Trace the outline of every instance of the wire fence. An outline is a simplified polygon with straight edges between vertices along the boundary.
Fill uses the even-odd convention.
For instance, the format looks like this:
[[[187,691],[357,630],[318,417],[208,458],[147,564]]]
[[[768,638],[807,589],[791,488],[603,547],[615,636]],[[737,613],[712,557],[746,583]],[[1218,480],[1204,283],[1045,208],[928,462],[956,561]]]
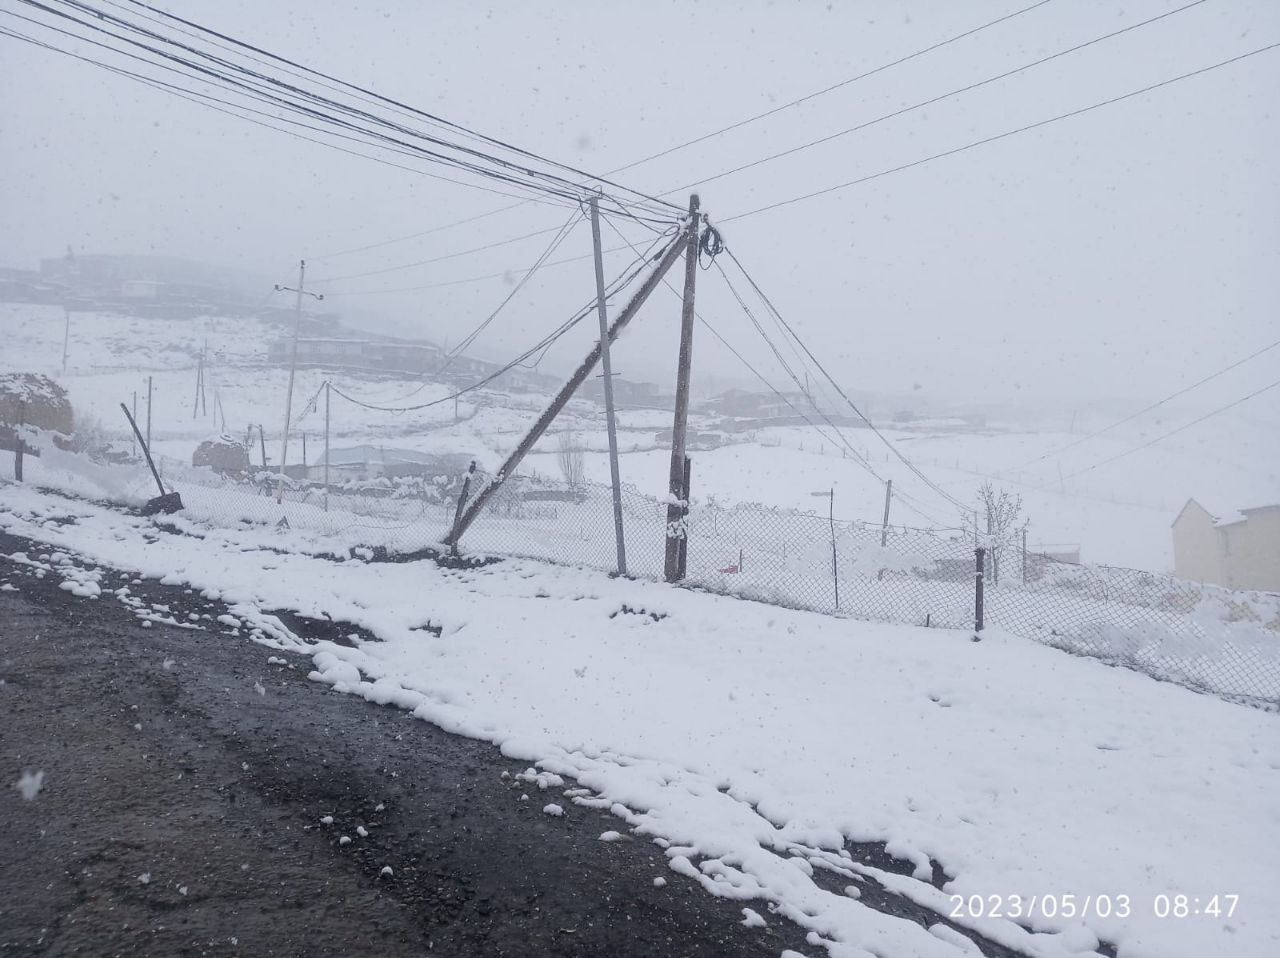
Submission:
[[[684,523],[669,531],[666,501],[624,485],[622,503],[628,575],[661,580],[668,532],[686,535],[686,586],[798,609],[875,621],[955,629],[997,628],[1074,654],[1090,656],[1231,700],[1269,708],[1280,708],[1280,594],[1229,590],[1138,570],[1072,563],[1028,552],[1018,543],[975,537],[969,532],[889,526],[753,505],[692,504]],[[316,481],[285,479],[271,472],[227,476],[162,457],[157,462],[166,486],[182,494],[182,518],[214,528],[289,530],[295,536],[280,547],[297,548],[301,542],[332,553],[369,548],[404,554],[440,546],[456,514],[461,483],[458,475],[338,482],[327,491]],[[533,476],[516,476],[503,484],[462,539],[466,553],[524,557],[615,572],[616,560],[611,488],[580,482],[571,488]],[[138,507],[156,491],[146,467],[137,463],[107,465],[55,449],[46,449],[33,482],[98,500]],[[473,496],[489,478],[478,473],[470,485]]]

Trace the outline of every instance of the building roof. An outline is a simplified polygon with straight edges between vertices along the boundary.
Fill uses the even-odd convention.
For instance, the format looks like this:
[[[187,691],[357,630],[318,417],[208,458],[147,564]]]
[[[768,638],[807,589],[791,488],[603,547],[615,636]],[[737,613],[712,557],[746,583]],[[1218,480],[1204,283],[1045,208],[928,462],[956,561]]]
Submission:
[[[1275,510],[1280,510],[1280,503],[1243,508],[1232,510],[1215,510],[1206,506],[1197,499],[1193,497],[1188,499],[1173,521],[1172,525],[1176,525],[1190,506],[1194,504],[1208,515],[1215,527],[1223,527],[1245,522],[1255,514]]]

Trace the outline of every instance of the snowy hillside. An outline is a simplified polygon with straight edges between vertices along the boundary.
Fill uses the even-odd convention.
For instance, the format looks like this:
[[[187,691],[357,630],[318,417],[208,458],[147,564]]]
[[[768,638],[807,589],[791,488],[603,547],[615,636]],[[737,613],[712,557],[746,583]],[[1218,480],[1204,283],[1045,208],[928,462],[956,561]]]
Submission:
[[[950,428],[885,430],[885,436],[951,496],[972,503],[984,475],[1023,497],[1031,547],[1079,546],[1084,560],[1164,572],[1173,567],[1169,524],[1188,497],[1197,496],[1214,507],[1230,509],[1271,502],[1280,488],[1280,462],[1270,453],[1272,428],[1240,417],[1222,416],[1209,428],[1193,430],[1076,479],[1058,478],[1128,450],[1149,437],[1134,424],[1045,459],[1104,423],[1082,422],[1073,434],[992,425],[963,432]],[[251,319],[206,318],[187,321],[163,321],[98,314],[72,313],[66,375],[62,374],[64,315],[59,308],[4,303],[0,308],[1,365],[6,369],[46,372],[65,383],[78,415],[95,417],[122,438],[127,428],[118,408],[138,394],[139,413],[144,416],[147,376],[153,380],[153,433],[158,452],[187,461],[199,442],[223,430],[242,438],[259,423],[266,433],[268,462],[276,463],[288,371],[266,363],[268,346],[286,330]],[[336,446],[372,444],[425,452],[456,452],[476,457],[483,468],[496,469],[549,397],[481,389],[453,401],[453,385],[306,369],[299,372],[294,394],[295,428],[306,435],[308,458],[319,455],[324,408],[307,406],[328,377],[340,391],[367,404],[396,407],[439,403],[400,414],[369,410],[335,396],[331,408],[331,442]],[[884,487],[826,437],[807,426],[724,432],[722,448],[694,450],[693,497],[825,512],[825,492],[834,487],[837,517],[880,521]],[[891,508],[891,523],[929,527],[956,526],[963,520],[956,508],[913,476],[867,429],[845,428],[851,442],[902,495]],[[669,412],[630,409],[619,414],[622,480],[653,496],[665,494],[670,456],[658,434],[670,426]],[[606,435],[598,406],[576,399],[552,430],[572,429],[586,448],[587,479],[608,482]],[[522,468],[558,477],[554,435],[542,440]],[[207,342],[206,406],[193,416],[197,358]],[[694,414],[691,430],[708,430],[715,420]],[[300,461],[303,446],[299,435],[290,459]]]

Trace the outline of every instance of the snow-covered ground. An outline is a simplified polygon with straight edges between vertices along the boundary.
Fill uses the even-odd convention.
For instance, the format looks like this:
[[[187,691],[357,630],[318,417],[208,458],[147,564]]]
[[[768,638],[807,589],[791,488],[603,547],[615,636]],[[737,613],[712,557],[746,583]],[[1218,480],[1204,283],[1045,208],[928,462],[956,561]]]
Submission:
[[[1258,419],[1230,414],[1075,479],[1070,473],[1126,451],[1181,420],[1140,421],[1055,454],[1106,422],[1082,417],[1074,432],[1007,426],[958,431],[946,426],[886,429],[884,435],[951,496],[968,504],[985,478],[1023,496],[1031,546],[1078,546],[1085,561],[1157,571],[1172,570],[1171,522],[1188,497],[1197,496],[1213,511],[1272,503],[1280,484],[1280,457],[1275,452],[1273,410]],[[0,363],[5,368],[49,373],[66,385],[78,415],[94,417],[123,437],[126,428],[118,406],[137,394],[143,412],[148,375],[153,379],[153,431],[158,452],[187,461],[197,444],[222,429],[242,438],[251,424],[265,427],[270,461],[277,462],[287,371],[265,364],[268,345],[285,331],[257,320],[216,318],[165,321],[82,313],[72,314],[68,370],[62,375],[63,310],[44,306],[0,303]],[[825,491],[834,488],[836,517],[879,521],[884,486],[830,440],[809,427],[786,427],[731,434],[732,445],[694,453],[694,499],[826,511]],[[396,414],[363,409],[335,396],[331,408],[332,443],[346,446],[372,444],[430,452],[456,452],[475,456],[483,468],[496,468],[548,400],[545,396],[480,390],[454,401]],[[452,388],[441,384],[301,370],[295,390],[296,429],[307,434],[309,458],[318,456],[324,408],[304,409],[327,377],[344,392],[375,405],[415,405],[449,397]],[[962,522],[958,509],[911,474],[867,429],[845,428],[849,440],[898,491],[890,521],[910,526],[947,527]],[[665,495],[670,458],[655,434],[670,426],[669,413],[637,409],[621,414],[622,478],[644,494]],[[554,429],[573,428],[587,449],[587,478],[607,483],[606,438],[597,406],[575,400]],[[525,469],[558,477],[555,435],[548,435],[525,461]],[[193,416],[196,360],[208,342],[207,415]],[[301,439],[295,436],[290,459],[301,459]],[[705,429],[711,421],[694,416],[693,430]]]
[[[346,692],[402,708],[453,731],[494,742],[514,761],[544,772],[539,781],[569,816],[574,802],[611,807],[628,829],[665,847],[671,869],[695,876],[711,894],[737,898],[800,923],[831,956],[948,956],[966,953],[945,927],[930,931],[862,905],[856,895],[868,875],[1029,956],[1089,954],[1101,939],[1118,944],[1120,958],[1268,958],[1280,951],[1280,920],[1269,900],[1280,879],[1273,850],[1280,841],[1280,743],[1275,717],[997,633],[976,644],[966,632],[865,624],[517,560],[463,572],[429,563],[373,564],[277,553],[278,533],[223,530],[202,540],[161,530],[149,521],[9,484],[0,486],[0,527],[90,559],[195,588],[231,604],[245,635],[274,607],[356,623],[382,640],[350,647],[284,641],[314,657],[313,678]],[[850,859],[846,842],[887,841],[892,854],[916,863],[916,879],[894,876]],[[1161,917],[1168,896],[1180,895],[1222,914]],[[1033,912],[1023,919],[970,915],[978,908]],[[941,891],[927,881],[933,859],[948,877]],[[586,792],[565,791],[557,776],[572,776]],[[85,601],[111,601],[82,588]]]

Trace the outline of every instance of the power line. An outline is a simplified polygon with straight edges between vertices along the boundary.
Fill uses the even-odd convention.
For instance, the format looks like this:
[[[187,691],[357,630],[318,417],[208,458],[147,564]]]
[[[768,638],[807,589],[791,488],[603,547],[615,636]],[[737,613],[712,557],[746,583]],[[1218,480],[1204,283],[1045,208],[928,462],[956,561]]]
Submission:
[[[827,135],[695,181],[665,192],[663,196],[685,191],[728,176],[736,174],[832,141],[850,134],[864,130],[885,121],[903,116],[939,102],[1012,77],[1094,45],[1141,28],[1203,4],[1207,0],[1194,0],[1184,5],[1119,29],[990,77],[947,92]]]
[[[727,245],[724,250],[765,305],[783,326],[809,359],[842,399],[893,454],[899,460],[929,488],[956,507],[967,513],[969,508],[929,478],[888,439],[848,396],[773,304],[768,297],[745,269],[731,249]]]
[[[345,140],[361,143],[367,142],[359,138],[262,111],[199,91],[173,84],[155,77],[150,77],[66,49],[6,28],[0,28],[0,33],[46,50],[77,60],[212,110],[301,140],[417,175],[501,196],[521,199],[521,203],[536,203],[563,206],[564,202],[545,197],[521,197],[485,185],[459,180],[426,170],[397,163],[382,157],[348,149],[339,145],[295,132],[254,117],[266,117],[282,123]],[[12,11],[2,10],[0,12],[73,38],[145,62],[151,62],[94,40],[52,27]],[[413,157],[412,152],[385,147],[390,152]]]
[[[575,211],[560,228],[556,235],[529,269],[525,271],[519,280],[494,310],[450,351],[437,375],[442,375],[459,355],[481,335],[535,274],[551,255],[568,236],[580,221],[579,212]]]
[[[1046,5],[1051,0],[1039,0],[1030,5],[970,29],[907,55],[760,113],[611,170],[606,175],[611,176],[766,118],[925,55]],[[334,258],[411,240],[443,230],[515,209],[530,201],[526,200],[423,231],[365,245],[341,250],[312,259]]]
[[[1280,346],[1279,339],[1177,391],[1154,402],[1134,413],[1116,421],[1094,432],[1085,435],[1055,450],[1051,450],[1016,467],[1013,471],[1020,471],[1047,458],[1053,457],[1136,419],[1154,410],[1219,377],[1253,359]]]
[[[336,83],[383,103],[481,139],[493,145],[566,171],[599,181],[680,212],[681,208],[658,198],[649,196],[598,175],[593,174],[524,149],[499,139],[479,133],[462,125],[385,96],[360,86],[302,65],[196,23],[177,16],[138,0],[129,0],[133,5],[217,38],[313,75]]]
[[[1280,47],[1280,42],[1270,44],[1190,72],[1177,76],[1071,111],[965,144],[961,146],[839,184],[761,207],[720,220],[721,223],[728,223],[838,191],[954,155],[1063,120],[1075,117],[1233,64]]]
[[[315,281],[326,284],[379,275],[419,267],[516,243],[524,240],[554,233],[559,233],[565,228],[561,226],[537,230],[532,232],[475,247],[437,256],[423,260],[357,273],[339,275]],[[572,218],[576,220],[577,212],[576,208]]]
[[[18,0],[23,4],[145,51],[167,62],[157,62],[36,20],[30,21],[50,30],[103,47],[117,54],[187,76],[194,74],[206,81],[232,90],[241,95],[370,137],[376,145],[401,147],[425,159],[567,199],[576,199],[576,194],[564,191],[563,187],[549,187],[504,171],[489,169],[474,162],[431,150],[364,127],[316,108],[286,98],[295,94],[305,96],[324,107],[346,112],[446,148],[481,158],[531,177],[547,176],[470,149],[403,127],[297,88],[164,37],[72,0],[51,0],[85,12],[211,61],[216,65],[208,67],[115,32],[99,24],[86,22],[33,0]],[[245,75],[249,80],[236,79],[226,72],[227,67]],[[262,85],[283,89],[283,95],[267,92]]]
[[[555,342],[577,325],[596,308],[596,298],[592,297],[590,301],[533,346],[485,377],[443,398],[412,406],[392,407],[364,402],[333,387],[334,392],[356,405],[368,409],[385,412],[398,413],[420,410],[447,402],[487,385],[539,352],[544,352]],[[614,288],[606,292],[606,298],[616,295],[632,283],[650,260],[647,254],[640,254],[628,272],[620,276],[610,285]],[[676,242],[675,237],[668,242]]]
[[[830,436],[785,394],[778,389],[726,339],[721,335],[699,310],[694,310],[695,317],[768,389],[823,438],[837,447],[841,445],[851,453],[855,462],[881,483],[885,482],[863,454],[850,443],[838,426],[817,404],[808,390],[800,386],[799,380],[782,357],[772,342],[721,270],[726,282],[751,321],[812,407],[834,432],[838,438],[834,439]],[[924,511],[913,498],[900,490],[899,496],[910,511],[937,525],[946,525],[942,521]],[[677,300],[682,300],[682,296],[665,277],[662,283]],[[634,246],[610,221],[609,226],[635,251]]]
[[[594,190],[562,175],[539,169],[424,132],[287,82],[154,31],[79,0],[49,0],[94,19],[90,22],[35,0],[19,0],[28,7],[75,24],[79,28],[111,37],[160,59],[161,63],[142,57],[150,66],[178,70],[235,90],[239,95],[270,102],[274,107],[301,113],[313,119],[369,137],[379,144],[403,147],[430,161],[460,168],[478,175],[574,200]],[[202,64],[116,31],[125,30],[198,57],[213,66]],[[395,134],[406,135],[449,151],[442,153],[359,124],[364,121]],[[572,169],[490,137],[483,139],[561,169]],[[484,136],[462,126],[419,111],[413,111],[433,122],[443,124],[472,136]],[[632,190],[626,192],[669,209],[678,207]],[[231,42],[293,66],[298,65],[235,40]],[[116,55],[139,56],[108,46]],[[361,122],[341,118],[328,111],[337,111]],[[182,23],[205,30],[189,21],[173,18]],[[58,29],[51,24],[35,21],[47,29]],[[405,109],[414,109],[393,101],[386,101]],[[88,38],[70,33],[82,42]],[[213,32],[223,39],[232,39]]]
[[[1095,464],[1069,474],[1062,478],[1069,479],[1082,475],[1126,457],[1182,432],[1211,418],[1223,413],[1280,385],[1279,379],[1264,387],[1195,419],[1181,426],[1141,444]]]
[[[1037,2],[905,56],[758,114],[743,119],[729,125],[668,148],[612,170],[611,174],[622,172],[758,121],[773,115],[920,57],[965,38],[1044,6],[1049,0],[1039,0]]]

